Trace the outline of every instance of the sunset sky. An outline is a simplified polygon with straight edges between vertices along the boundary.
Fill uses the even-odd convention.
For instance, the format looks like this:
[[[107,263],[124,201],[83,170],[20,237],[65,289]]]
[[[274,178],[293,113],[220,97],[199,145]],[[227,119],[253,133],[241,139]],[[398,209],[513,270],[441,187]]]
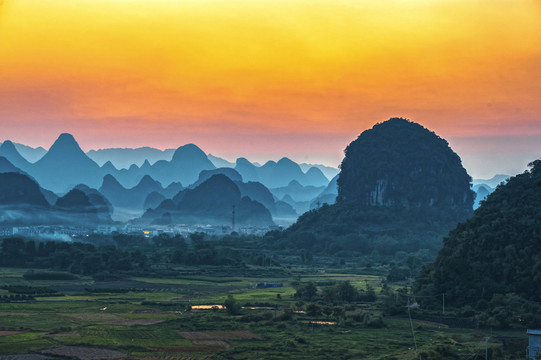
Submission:
[[[489,177],[497,173],[513,174],[524,169],[527,162],[541,156],[541,0],[111,0],[0,0],[0,141],[7,140],[48,148],[61,132],[71,132],[85,150],[101,148],[150,146],[166,149],[193,142],[207,152],[233,160],[239,155],[258,162],[288,156],[297,161],[338,165],[348,143],[376,123],[398,115],[416,121],[449,141],[473,177]]]

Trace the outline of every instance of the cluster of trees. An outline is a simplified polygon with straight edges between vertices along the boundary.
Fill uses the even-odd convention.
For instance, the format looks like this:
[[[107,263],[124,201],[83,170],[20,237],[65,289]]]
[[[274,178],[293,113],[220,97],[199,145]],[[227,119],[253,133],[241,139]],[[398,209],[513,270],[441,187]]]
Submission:
[[[0,266],[11,267],[40,268],[47,268],[62,271],[68,271],[76,274],[91,275],[103,271],[123,271],[148,268],[147,258],[140,250],[127,251],[111,246],[96,247],[90,244],[74,242],[56,242],[52,241],[38,242],[15,237],[13,238],[5,238],[2,242],[0,256]]]
[[[375,291],[370,284],[366,284],[366,290],[358,290],[348,281],[339,281],[331,284],[325,284],[328,286],[322,286],[320,291],[314,282],[295,282],[293,285],[296,291],[294,295],[297,299],[305,301],[318,301],[329,304],[348,303],[362,301],[372,302],[376,300],[376,296]]]
[[[541,302],[541,159],[530,164],[531,170],[510,179],[507,184],[501,185],[483,201],[471,219],[457,227],[444,241],[444,246],[433,264],[424,268],[417,279],[414,288],[415,293],[422,296],[423,305],[430,307],[437,306],[437,301],[430,295],[442,293],[446,293],[446,305],[458,308],[469,308],[484,313],[479,319],[483,323],[505,326],[514,322],[531,326],[541,326],[541,320],[539,302]]]
[[[276,321],[289,321],[298,316],[308,316],[311,320],[320,319],[324,315],[326,322],[330,319],[340,322],[347,326],[351,326],[355,322],[370,327],[380,328],[385,326],[383,319],[380,313],[369,312],[365,311],[353,311],[348,314],[347,310],[354,310],[354,306],[350,305],[343,306],[334,304],[320,303],[314,302],[306,303],[299,299],[295,304],[295,307],[285,306],[280,309],[280,315],[276,316],[269,312],[264,313],[260,315],[246,314],[239,318],[240,321],[251,322],[255,322],[274,319]],[[228,295],[223,304],[226,312],[230,315],[243,315],[242,307],[232,295]],[[333,289],[338,289],[338,286],[343,289],[347,289],[347,294],[340,294],[350,298],[353,294],[350,293],[355,290],[349,283],[343,282]],[[313,283],[307,283],[305,284],[297,284],[300,290],[302,287],[313,288]],[[252,306],[248,302],[245,306]],[[186,309],[191,311],[191,306]],[[212,310],[218,311],[217,307]],[[264,304],[268,306],[272,304]]]
[[[377,207],[365,208],[360,208],[350,204],[336,204],[331,206],[324,204],[321,208],[307,212],[301,216],[295,224],[283,231],[274,230],[266,234],[263,239],[264,245],[271,249],[309,250],[312,254],[332,256],[345,252],[366,255],[376,254],[386,260],[391,260],[398,252],[415,253],[424,248],[434,257],[442,245],[442,240],[457,223],[453,216],[442,210],[425,208],[407,209],[398,207],[388,208]]]
[[[106,235],[92,235],[85,239],[86,242],[66,242],[44,241],[14,237],[3,238],[0,242],[0,266],[9,267],[18,267],[47,269],[70,272],[74,274],[92,275],[99,279],[108,277],[99,274],[130,272],[149,273],[157,270],[152,266],[158,264],[173,265],[177,264],[186,265],[244,266],[244,264],[276,264],[273,261],[252,250],[244,251],[233,248],[233,240],[227,237],[220,241],[209,241],[203,233],[193,233],[186,239],[179,235],[173,236],[163,234],[149,239],[142,236],[138,236],[122,234]],[[57,279],[68,280],[69,274],[49,272],[45,273],[29,273],[25,275],[30,279],[53,280]]]
[[[26,301],[35,300],[35,299],[32,295],[18,294],[11,294],[7,295],[0,295],[0,303],[6,303],[20,301]]]
[[[8,285],[0,287],[0,289],[6,290],[13,294],[29,295],[50,296],[55,296],[59,294],[56,290],[46,287],[36,287],[20,285]]]

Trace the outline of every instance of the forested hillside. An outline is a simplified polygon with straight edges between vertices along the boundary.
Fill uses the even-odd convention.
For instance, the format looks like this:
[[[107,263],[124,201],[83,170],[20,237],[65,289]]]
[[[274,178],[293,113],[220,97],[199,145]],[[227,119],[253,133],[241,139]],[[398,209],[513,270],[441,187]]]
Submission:
[[[481,205],[475,212],[472,218],[452,231],[444,241],[444,246],[433,264],[423,269],[415,285],[415,293],[422,296],[445,293],[448,306],[461,307],[467,306],[487,311],[482,319],[493,325],[504,326],[510,322],[527,323],[531,325],[541,326],[541,309],[538,304],[541,299],[541,160],[537,160],[530,164],[531,169],[510,179],[507,184],[499,186]],[[428,306],[436,303],[428,297],[420,299]]]
[[[269,233],[269,243],[279,247],[292,247],[309,249],[315,253],[336,253],[342,251],[358,251],[361,255],[392,256],[399,251],[413,253],[423,249],[431,251],[435,255],[441,246],[441,239],[461,221],[465,220],[472,214],[473,196],[470,183],[471,179],[463,167],[457,154],[453,152],[446,141],[420,125],[405,119],[393,118],[365,131],[346,148],[338,181],[339,192],[336,204],[323,206],[302,215],[295,224],[282,233]]]

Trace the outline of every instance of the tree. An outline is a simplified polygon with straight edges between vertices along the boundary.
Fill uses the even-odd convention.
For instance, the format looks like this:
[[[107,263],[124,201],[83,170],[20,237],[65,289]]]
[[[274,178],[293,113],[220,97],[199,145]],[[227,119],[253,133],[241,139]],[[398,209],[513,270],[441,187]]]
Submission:
[[[313,303],[311,303],[307,305],[306,310],[306,314],[309,316],[313,317],[321,315],[322,311],[321,307],[317,304]]]
[[[240,313],[241,308],[234,297],[233,297],[230,293],[225,300],[223,304],[226,310],[229,315],[236,315]]]
[[[343,307],[339,306],[334,306],[332,309],[332,315],[337,319],[339,319],[345,317],[345,310]]]
[[[304,283],[297,284],[296,289],[295,297],[304,300],[311,300],[316,297],[317,293],[317,288],[313,282],[309,282],[307,283],[302,284]]]
[[[349,302],[356,300],[358,297],[358,291],[353,287],[349,281],[343,281],[336,285],[337,287],[338,295],[338,299],[342,301]]]
[[[195,249],[201,249],[205,247],[205,245],[204,238],[205,234],[201,232],[197,232],[195,233],[191,233],[189,236],[190,239]]]

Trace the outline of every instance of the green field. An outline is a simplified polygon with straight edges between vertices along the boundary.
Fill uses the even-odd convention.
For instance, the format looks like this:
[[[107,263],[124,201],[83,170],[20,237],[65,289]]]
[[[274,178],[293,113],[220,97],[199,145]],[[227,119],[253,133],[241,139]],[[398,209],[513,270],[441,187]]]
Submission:
[[[47,351],[75,351],[74,358],[91,358],[97,350],[119,351],[125,358],[139,359],[484,359],[486,336],[491,358],[512,359],[523,357],[526,344],[525,332],[518,330],[509,332],[449,327],[442,323],[410,319],[406,316],[382,316],[384,297],[382,291],[382,278],[375,275],[350,274],[336,272],[328,273],[321,269],[300,268],[291,270],[288,278],[282,272],[276,277],[258,277],[258,269],[247,269],[244,274],[239,272],[224,276],[180,274],[173,278],[136,277],[101,283],[85,277],[70,281],[26,280],[21,277],[26,269],[0,269],[0,286],[19,285],[57,289],[56,296],[36,296],[35,300],[6,302],[0,303],[0,355],[31,354]],[[361,291],[370,286],[378,293],[376,302],[339,304],[347,311],[343,317],[321,314],[309,316],[305,313],[306,305],[297,301],[293,284],[297,282],[313,282],[320,290],[332,282],[346,280]],[[230,293],[239,305],[245,305],[238,315],[229,315],[225,309],[194,309],[196,305],[221,305]],[[283,287],[257,289],[253,285],[264,281],[281,282]]]

